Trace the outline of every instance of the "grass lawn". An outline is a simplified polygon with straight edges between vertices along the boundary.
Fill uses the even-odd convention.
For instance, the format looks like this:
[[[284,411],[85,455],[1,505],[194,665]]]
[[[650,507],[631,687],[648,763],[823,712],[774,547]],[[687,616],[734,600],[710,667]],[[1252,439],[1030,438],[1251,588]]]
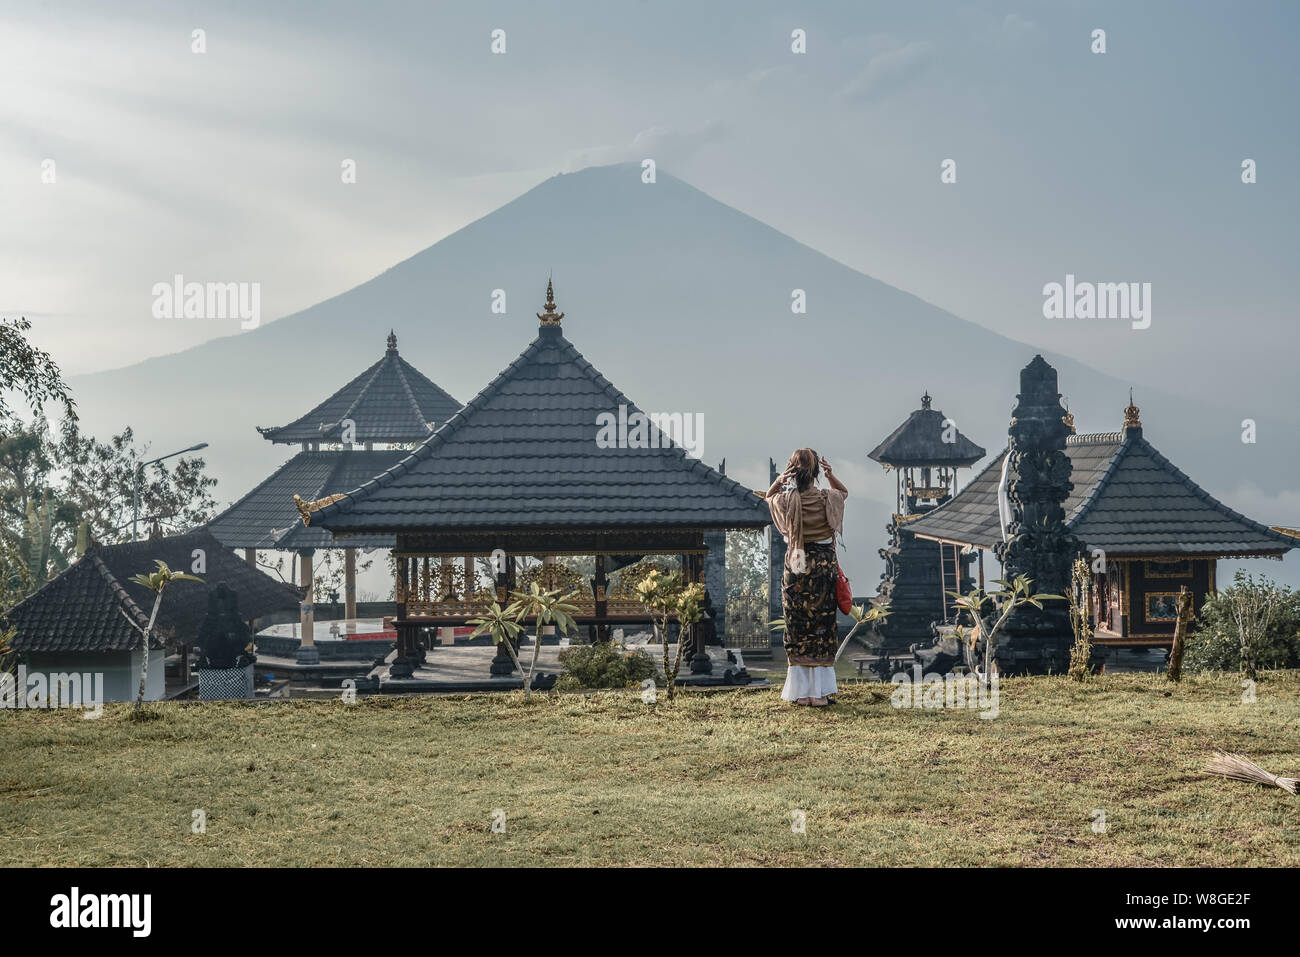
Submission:
[[[1244,753],[1271,772],[1300,777],[1300,673],[1287,671],[1259,681],[1256,703],[1245,704],[1235,675],[1193,676],[1175,687],[1155,675],[1106,675],[1081,686],[1059,677],[1003,680],[999,718],[982,721],[976,711],[899,710],[890,705],[887,686],[854,685],[830,709],[795,709],[778,700],[778,689],[689,694],[672,705],[645,706],[637,692],[539,696],[526,706],[520,694],[238,704],[155,704],[156,721],[129,721],[127,705],[112,705],[98,721],[74,712],[0,711],[0,863],[11,865],[1260,865],[1300,866],[1300,799],[1279,790],[1203,776],[1199,770],[1216,746]],[[192,810],[206,811],[206,834],[191,833]],[[806,835],[791,832],[791,811],[806,814]],[[490,830],[494,808],[506,813],[506,834]],[[1105,811],[1105,833],[1092,831],[1094,810]]]

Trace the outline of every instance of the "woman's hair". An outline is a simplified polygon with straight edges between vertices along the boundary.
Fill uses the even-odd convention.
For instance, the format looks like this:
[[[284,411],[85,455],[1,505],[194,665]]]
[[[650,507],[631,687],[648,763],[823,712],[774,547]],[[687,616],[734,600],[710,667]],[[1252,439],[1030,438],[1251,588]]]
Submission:
[[[811,487],[820,473],[819,459],[816,452],[809,448],[801,448],[794,451],[787,462],[787,470],[793,469],[797,487],[800,492],[804,491]]]

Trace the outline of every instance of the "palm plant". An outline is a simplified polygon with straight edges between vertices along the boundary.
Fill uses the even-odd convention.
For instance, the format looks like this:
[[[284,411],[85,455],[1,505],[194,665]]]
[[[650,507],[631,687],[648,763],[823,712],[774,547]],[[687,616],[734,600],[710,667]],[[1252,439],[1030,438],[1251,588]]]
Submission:
[[[136,574],[130,580],[150,590],[156,595],[147,625],[142,627],[124,611],[122,613],[127,620],[142,635],[142,664],[137,697],[134,710],[137,714],[141,709],[146,688],[149,658],[149,646],[166,587],[173,582],[184,581],[192,581],[202,583],[202,579],[186,573],[172,571],[164,561],[155,559],[156,569],[152,574]]]
[[[515,666],[522,675],[523,671],[513,642],[524,629],[517,621],[514,606],[504,609],[494,600],[482,613],[480,617],[467,620],[469,624],[475,626],[475,630],[470,634],[471,638],[484,634],[490,634],[496,644],[504,646]]]
[[[576,628],[576,623],[572,617],[579,609],[569,601],[577,595],[576,590],[563,594],[562,589],[546,590],[533,581],[526,590],[517,590],[510,593],[514,601],[506,608],[506,613],[514,612],[515,620],[519,621],[531,615],[534,619],[535,631],[533,653],[529,669],[525,678],[525,700],[529,700],[532,682],[540,650],[543,626],[553,624],[561,631],[567,632]]]
[[[984,638],[983,670],[975,669],[983,682],[988,683],[995,655],[997,637],[1015,609],[1027,605],[1042,610],[1044,600],[1065,600],[1064,596],[1053,594],[1032,592],[1032,579],[1020,574],[1009,583],[998,578],[994,583],[1003,587],[1000,592],[987,593],[975,588],[966,597],[956,592],[948,592],[958,609],[967,613],[973,621],[973,627],[968,636],[965,627],[959,626],[953,631],[958,640],[967,643],[969,660],[973,663],[977,643],[980,637]]]
[[[662,648],[664,676],[670,702],[675,699],[676,682],[684,652],[692,629],[702,616],[702,605],[706,591],[704,583],[687,583],[680,572],[663,574],[657,569],[652,568],[634,585],[638,600],[649,609],[652,629]],[[677,649],[671,665],[669,661],[667,625],[670,617],[676,617],[679,627]]]

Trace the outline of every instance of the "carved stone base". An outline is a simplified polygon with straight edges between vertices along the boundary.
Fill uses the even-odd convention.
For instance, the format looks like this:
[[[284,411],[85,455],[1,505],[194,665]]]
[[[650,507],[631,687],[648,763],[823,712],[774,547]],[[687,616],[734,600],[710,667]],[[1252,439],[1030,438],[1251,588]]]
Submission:
[[[693,674],[712,674],[712,660],[708,654],[701,650],[690,659],[690,672]]]
[[[296,663],[300,665],[320,665],[321,659],[318,648],[313,644],[304,646],[300,645],[295,656]]]
[[[490,668],[490,674],[495,677],[506,677],[512,675],[516,669],[514,663],[502,644],[498,644],[496,654],[492,660]]]
[[[399,657],[394,659],[389,669],[389,678],[407,678],[412,676],[415,668],[415,663],[413,659],[403,657]]]

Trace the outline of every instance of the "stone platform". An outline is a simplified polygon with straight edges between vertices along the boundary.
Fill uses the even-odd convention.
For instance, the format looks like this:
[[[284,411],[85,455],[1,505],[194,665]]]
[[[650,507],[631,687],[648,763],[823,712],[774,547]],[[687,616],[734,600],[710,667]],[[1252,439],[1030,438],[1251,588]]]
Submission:
[[[388,673],[396,653],[390,654],[384,663],[372,669],[363,681],[358,682],[358,691],[365,693],[448,693],[515,690],[523,688],[523,676],[517,672],[510,676],[497,677],[490,674],[490,666],[496,652],[495,646],[457,645],[448,647],[436,646],[427,652],[425,662],[408,677],[394,678]],[[679,687],[767,687],[767,680],[751,680],[748,685],[726,684],[725,671],[739,667],[728,662],[726,649],[709,648],[713,666],[711,674],[691,674],[689,658],[683,660],[677,683]],[[561,646],[544,641],[538,656],[536,674],[563,674],[564,670],[559,661]],[[520,661],[526,669],[531,661],[534,646],[527,644],[519,649]],[[662,646],[631,646],[647,652],[660,664],[662,656]],[[669,646],[670,661],[676,653],[676,644]]]

